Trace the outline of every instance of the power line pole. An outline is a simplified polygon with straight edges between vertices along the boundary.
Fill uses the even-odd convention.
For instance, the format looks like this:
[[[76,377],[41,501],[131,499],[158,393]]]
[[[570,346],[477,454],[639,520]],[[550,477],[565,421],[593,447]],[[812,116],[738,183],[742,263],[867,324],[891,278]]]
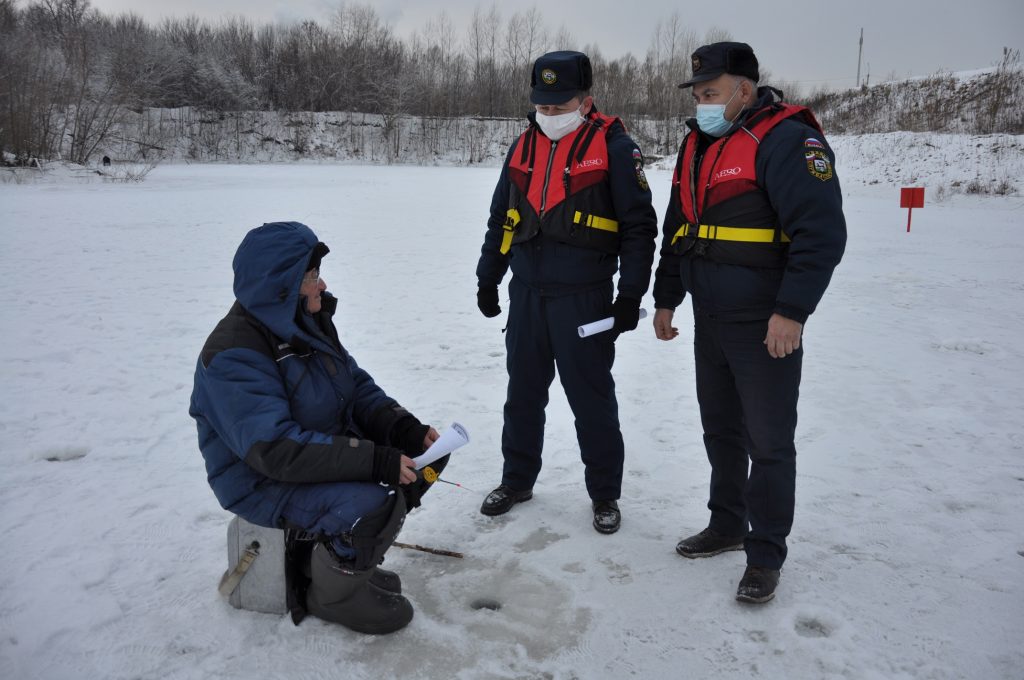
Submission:
[[[861,84],[860,76],[861,70],[861,63],[863,43],[863,28],[861,28],[859,42],[858,61],[857,74],[856,87],[859,88]]]

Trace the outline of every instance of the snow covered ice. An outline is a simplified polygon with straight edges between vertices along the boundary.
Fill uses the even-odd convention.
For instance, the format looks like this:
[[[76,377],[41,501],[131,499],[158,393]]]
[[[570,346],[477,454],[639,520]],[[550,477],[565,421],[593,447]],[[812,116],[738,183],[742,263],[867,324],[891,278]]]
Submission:
[[[926,189],[984,161],[968,137],[936,142],[963,164],[928,161],[926,145],[906,145],[887,167],[851,159],[892,143],[883,137],[836,139],[850,233],[848,251],[819,310],[808,322],[800,415],[796,521],[776,602],[754,608],[733,602],[744,553],[690,561],[673,552],[678,539],[705,527],[708,475],[694,390],[689,305],[676,312],[682,337],[669,344],[655,340],[649,322],[619,339],[615,374],[627,452],[622,531],[609,537],[594,533],[570,411],[556,381],[549,408],[544,465],[533,500],[496,519],[479,515],[479,503],[500,478],[501,410],[506,382],[502,316],[487,320],[476,310],[474,271],[497,169],[331,165],[163,165],[141,185],[62,180],[0,185],[0,323],[5,341],[0,414],[0,678],[367,678],[1020,678],[1024,662],[1024,531],[1021,527],[1024,294],[1024,198],[928,195],[908,234],[897,188],[915,170]],[[187,407],[196,357],[207,335],[232,303],[230,258],[248,228],[273,220],[303,220],[331,247],[321,273],[340,302],[338,325],[344,343],[381,386],[428,423],[464,423],[473,441],[455,454],[444,476],[474,491],[438,484],[409,518],[399,540],[464,552],[461,560],[393,548],[384,565],[400,573],[417,613],[409,628],[387,637],[366,637],[310,617],[297,628],[285,617],[235,610],[217,595],[229,519],[208,487]],[[668,201],[669,170],[649,171],[659,217]],[[1021,176],[1020,138],[1009,137],[1018,150],[1003,158],[1009,176]]]

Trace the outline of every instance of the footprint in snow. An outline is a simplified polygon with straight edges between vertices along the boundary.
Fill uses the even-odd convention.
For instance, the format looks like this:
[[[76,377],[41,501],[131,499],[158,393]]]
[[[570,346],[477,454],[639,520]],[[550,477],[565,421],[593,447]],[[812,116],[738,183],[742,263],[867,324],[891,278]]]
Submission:
[[[91,450],[87,447],[62,447],[64,448],[49,449],[41,453],[39,457],[44,460],[50,462],[64,462],[84,458]]]
[[[815,618],[802,617],[797,619],[795,626],[795,632],[802,637],[814,638],[821,637],[829,637],[832,632],[831,627]]]
[[[545,527],[540,527],[534,531],[524,539],[515,545],[516,552],[533,552],[541,550],[552,544],[568,538],[568,535],[556,533],[551,531]]]

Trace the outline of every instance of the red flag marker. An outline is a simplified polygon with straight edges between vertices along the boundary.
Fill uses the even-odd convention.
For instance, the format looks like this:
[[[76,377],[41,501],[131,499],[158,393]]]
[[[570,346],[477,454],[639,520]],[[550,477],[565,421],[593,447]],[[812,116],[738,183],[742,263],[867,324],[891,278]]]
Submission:
[[[912,208],[923,208],[924,202],[924,187],[905,187],[901,189],[900,208],[908,208],[908,213],[907,232],[910,233]]]

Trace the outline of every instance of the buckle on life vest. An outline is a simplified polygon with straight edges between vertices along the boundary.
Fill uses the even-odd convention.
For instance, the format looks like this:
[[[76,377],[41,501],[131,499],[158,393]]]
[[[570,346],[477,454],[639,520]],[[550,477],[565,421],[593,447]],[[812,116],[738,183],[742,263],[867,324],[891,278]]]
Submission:
[[[521,220],[518,210],[511,208],[507,212],[505,220],[502,226],[504,231],[500,248],[500,254],[506,254],[509,252],[517,225]]]
[[[764,228],[755,228],[733,227],[714,225],[692,225],[688,223],[684,223],[675,234],[670,245],[674,245],[678,239],[686,237],[700,239],[755,243],[771,243],[775,242],[776,229],[772,227]],[[790,243],[790,238],[783,232],[781,232],[781,243]]]
[[[590,214],[584,214],[579,211],[574,212],[573,222],[576,224],[585,224],[585,226],[605,231],[616,233],[619,231],[618,226],[618,221]]]
[[[689,223],[683,223],[675,233],[670,244],[673,247],[680,238],[684,238],[689,235],[688,232],[690,225]]]

